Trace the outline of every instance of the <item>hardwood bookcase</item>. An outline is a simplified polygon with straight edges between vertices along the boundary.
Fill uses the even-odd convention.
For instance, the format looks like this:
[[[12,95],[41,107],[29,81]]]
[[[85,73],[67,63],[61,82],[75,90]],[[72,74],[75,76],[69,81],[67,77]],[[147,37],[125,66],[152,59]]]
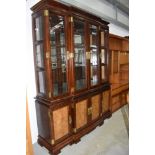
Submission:
[[[35,69],[37,94],[35,100],[37,118],[38,132],[38,143],[48,149],[50,153],[55,155],[59,153],[64,146],[78,142],[80,138],[98,126],[103,124],[105,119],[111,116],[110,94],[109,69],[110,71],[108,42],[109,36],[109,31],[108,22],[104,21],[100,18],[84,11],[84,10],[52,0],[42,0],[32,7],[31,10],[33,11],[32,16],[33,43],[34,47],[34,61]]]
[[[129,87],[129,39],[111,34],[109,36],[109,45],[110,59],[110,63],[111,69],[110,73],[111,91],[111,100],[112,112],[113,112],[117,110],[124,105],[128,103]]]

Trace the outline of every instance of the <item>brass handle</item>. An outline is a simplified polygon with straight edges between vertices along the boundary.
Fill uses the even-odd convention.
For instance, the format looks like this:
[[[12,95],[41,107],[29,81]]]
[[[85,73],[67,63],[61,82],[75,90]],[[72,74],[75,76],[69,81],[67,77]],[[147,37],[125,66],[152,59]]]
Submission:
[[[91,56],[90,52],[86,52],[86,58],[88,61],[91,57]]]
[[[92,107],[88,108],[88,115],[91,115],[92,113]]]
[[[69,116],[69,124],[72,124],[72,118],[73,117]]]

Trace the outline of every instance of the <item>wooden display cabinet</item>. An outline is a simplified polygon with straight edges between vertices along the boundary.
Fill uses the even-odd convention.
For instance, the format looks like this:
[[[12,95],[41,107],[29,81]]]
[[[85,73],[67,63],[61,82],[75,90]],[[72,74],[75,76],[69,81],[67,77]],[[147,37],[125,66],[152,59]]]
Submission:
[[[111,34],[109,36],[109,42],[110,60],[111,70],[110,75],[111,89],[111,100],[112,112],[116,111],[117,110],[128,102],[129,83],[129,39]]]
[[[38,131],[38,142],[41,146],[45,146],[51,154],[57,155],[64,146],[78,142],[80,138],[98,126],[103,124],[105,119],[111,116],[110,96],[109,67],[109,62],[108,41],[109,31],[108,22],[104,21],[101,19],[78,8],[63,4],[53,0],[42,0],[31,8],[33,12],[32,17],[33,41],[34,49],[34,60],[36,80],[36,85],[37,93],[35,102],[36,104],[36,108]]]

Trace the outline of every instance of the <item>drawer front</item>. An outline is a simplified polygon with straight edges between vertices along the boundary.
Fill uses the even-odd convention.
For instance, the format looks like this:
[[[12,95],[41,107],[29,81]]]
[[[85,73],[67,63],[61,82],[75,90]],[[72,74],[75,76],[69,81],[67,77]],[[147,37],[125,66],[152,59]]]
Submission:
[[[87,100],[82,100],[84,101],[77,102],[76,105],[76,129],[78,129],[82,127],[87,124]]]

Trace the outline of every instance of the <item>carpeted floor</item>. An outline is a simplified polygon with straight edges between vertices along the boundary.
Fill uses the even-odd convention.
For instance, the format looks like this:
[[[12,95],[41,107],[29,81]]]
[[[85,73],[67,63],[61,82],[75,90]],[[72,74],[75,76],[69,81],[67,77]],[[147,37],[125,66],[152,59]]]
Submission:
[[[110,119],[106,120],[105,120],[104,124],[100,127],[98,127],[90,133],[84,136],[79,143],[71,145],[72,146],[69,145],[62,149],[60,155],[128,155],[129,153],[129,145],[128,132],[129,126],[128,121],[129,115],[128,108],[128,104],[121,109],[115,112]],[[41,147],[36,143],[32,146],[34,146],[34,155],[49,155],[48,151],[43,147]]]

